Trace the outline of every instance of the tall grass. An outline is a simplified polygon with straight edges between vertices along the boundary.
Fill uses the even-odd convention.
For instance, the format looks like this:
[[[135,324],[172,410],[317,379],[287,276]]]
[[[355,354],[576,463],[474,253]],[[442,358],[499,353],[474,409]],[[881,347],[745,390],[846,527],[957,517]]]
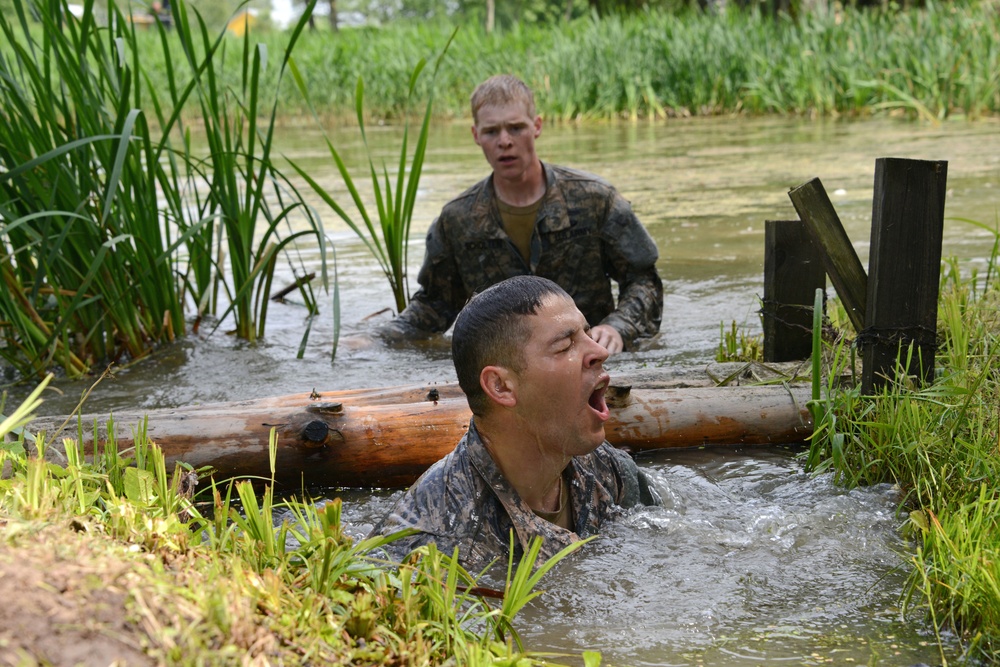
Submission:
[[[886,387],[873,396],[861,396],[858,389],[829,385],[807,459],[814,470],[832,469],[838,480],[849,486],[889,482],[901,487],[903,508],[908,514],[907,531],[918,540],[906,601],[911,605],[924,605],[939,631],[957,631],[971,657],[995,663],[1000,657],[1000,533],[997,529],[997,504],[1000,500],[1000,305],[1000,260],[995,249],[984,275],[963,276],[956,261],[948,261],[943,275],[938,320],[939,337],[936,366],[941,370],[933,383],[920,389],[909,386],[904,380]],[[842,340],[834,351],[834,367],[827,372],[833,378],[850,364]]]
[[[855,114],[901,113],[914,117],[941,118],[955,114],[978,116],[1000,112],[1000,15],[990,3],[929,3],[924,9],[820,7],[793,20],[733,10],[717,14],[648,12],[627,16],[587,17],[548,26],[520,25],[487,35],[478,25],[463,25],[435,82],[436,112],[442,116],[468,117],[468,96],[478,82],[499,71],[520,75],[534,88],[540,111],[550,118],[567,119],[731,113]],[[454,28],[449,25],[392,23],[384,27],[342,30],[334,40],[324,31],[302,34],[295,58],[317,110],[347,118],[354,116],[354,83],[363,78],[369,115],[393,119],[400,117],[407,105],[405,82],[414,62],[437,50]],[[280,32],[266,38],[276,49],[286,39]],[[426,96],[430,83],[425,81],[417,92]],[[286,81],[289,98],[295,93]]]
[[[199,16],[192,21],[182,0],[173,4],[175,29],[169,34],[158,24],[157,42],[148,34],[142,42],[122,10],[112,1],[107,4],[108,25],[97,23],[94,0],[84,2],[82,18],[72,17],[65,0],[13,0],[15,10],[0,17],[0,212],[0,356],[24,374],[39,374],[56,365],[74,377],[109,359],[138,358],[187,331],[186,317],[224,309],[213,296],[221,286],[229,304],[219,320],[233,311],[238,335],[251,341],[262,333],[274,264],[299,236],[312,235],[324,246],[319,221],[273,163],[271,156],[278,92],[264,87],[261,74],[267,70],[267,48],[244,39],[236,50],[240,58],[225,60],[226,34],[211,38]],[[207,154],[194,148],[180,112],[191,105],[199,107],[209,147]],[[167,64],[164,80],[152,80],[146,69],[145,56],[158,49]],[[235,68],[241,72],[238,86],[219,85],[218,74]],[[304,230],[279,234],[294,213],[306,221]],[[286,38],[279,76],[295,43],[295,30]]]
[[[355,91],[356,117],[368,159],[369,172],[376,203],[376,215],[369,212],[346,165],[324,128],[324,137],[332,158],[350,194],[360,220],[350,214],[314,179],[303,169],[293,162],[289,161],[297,172],[364,243],[377,261],[388,282],[396,303],[397,312],[402,312],[406,305],[409,293],[407,271],[410,227],[426,152],[433,105],[433,88],[428,98],[412,157],[409,153],[409,110],[419,77],[426,64],[426,60],[420,59],[409,78],[407,102],[403,118],[404,132],[394,180],[384,162],[377,169],[369,146],[365,129],[364,100],[364,81],[359,77]],[[301,74],[292,62],[293,72],[300,93],[310,106],[321,129],[323,125],[312,104],[309,90]],[[436,59],[432,77],[432,86],[448,48],[455,37],[454,31]],[[373,221],[377,216],[378,229]]]
[[[352,540],[342,528],[340,499],[321,504],[293,499],[275,503],[270,485],[257,495],[247,480],[220,488],[211,482],[202,494],[192,495],[191,470],[178,469],[171,475],[156,444],[137,439],[138,450],[120,453],[112,437],[89,463],[71,439],[60,444],[68,456],[64,463],[56,462],[40,433],[32,457],[23,435],[17,443],[3,443],[3,436],[28,417],[37,404],[36,397],[0,425],[0,467],[8,471],[0,481],[0,520],[6,526],[0,540],[14,559],[42,539],[57,549],[81,554],[81,543],[100,544],[101,562],[74,561],[74,573],[87,573],[103,587],[125,588],[132,622],[114,630],[117,637],[125,633],[153,661],[165,664],[229,664],[236,659],[263,664],[537,664],[543,661],[506,641],[517,638],[513,623],[518,610],[538,593],[531,590],[560,557],[538,564],[538,543],[509,575],[502,608],[495,609],[475,592],[476,578],[459,566],[457,559],[429,547],[421,549],[400,565],[382,562],[379,549],[392,537]],[[69,587],[67,598],[87,587]],[[42,567],[27,559],[20,567]]]

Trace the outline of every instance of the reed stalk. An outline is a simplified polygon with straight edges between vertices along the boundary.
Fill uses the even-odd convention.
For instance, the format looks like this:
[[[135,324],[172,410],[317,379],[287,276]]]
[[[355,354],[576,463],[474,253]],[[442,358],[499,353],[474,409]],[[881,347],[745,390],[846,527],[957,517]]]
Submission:
[[[435,62],[431,87],[413,154],[409,155],[409,111],[419,77],[427,62],[422,57],[411,72],[403,118],[403,138],[394,179],[383,162],[377,170],[365,129],[364,80],[359,77],[355,89],[355,111],[367,158],[371,185],[376,204],[375,216],[370,213],[347,167],[323,126],[316,112],[304,77],[293,64],[293,74],[300,93],[323,132],[327,147],[356,208],[357,216],[349,214],[324,187],[293,161],[288,161],[297,172],[362,241],[377,261],[389,284],[398,312],[403,312],[409,296],[407,273],[410,230],[417,192],[425,158],[433,105],[433,84],[448,49],[455,37],[456,31],[450,36]],[[373,220],[377,215],[378,229]]]
[[[233,312],[237,334],[251,342],[263,334],[273,273],[280,258],[291,258],[296,243],[310,236],[320,246],[321,284],[327,286],[325,241],[319,219],[272,161],[279,92],[264,88],[263,76],[268,70],[267,47],[243,37],[237,64],[225,59],[226,33],[211,37],[197,12],[192,19],[183,0],[173,3],[175,31],[157,24],[157,40],[137,34],[126,13],[113,0],[107,4],[108,25],[98,24],[94,0],[84,1],[82,18],[71,15],[65,0],[12,0],[15,11],[0,14],[0,32],[6,47],[0,49],[0,271],[5,289],[0,297],[0,356],[24,375],[43,374],[53,364],[78,377],[103,360],[136,359],[186,333],[187,308],[193,305],[196,320],[206,313],[217,315],[220,322]],[[195,148],[181,116],[187,105],[197,105],[204,121],[208,155]],[[158,49],[165,66],[163,88],[151,77],[144,62],[150,49]],[[277,74],[279,81],[309,12],[285,39]],[[218,76],[235,68],[242,72],[238,86],[220,85]],[[312,315],[317,311],[309,283],[300,286]],[[306,222],[293,232],[291,218]],[[30,24],[38,16],[40,31]]]

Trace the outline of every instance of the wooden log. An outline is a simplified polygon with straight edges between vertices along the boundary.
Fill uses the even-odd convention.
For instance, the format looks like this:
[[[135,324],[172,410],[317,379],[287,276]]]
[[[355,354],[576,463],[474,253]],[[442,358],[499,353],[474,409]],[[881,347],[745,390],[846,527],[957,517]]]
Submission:
[[[936,324],[948,162],[879,157],[876,162],[865,329],[859,333],[859,341],[863,357],[862,392],[869,393],[896,377],[897,358],[904,365],[911,343],[914,348],[904,373],[923,383],[932,381],[936,348]]]
[[[762,311],[764,362],[779,362],[808,359],[812,351],[812,326],[815,289],[826,289],[826,275],[821,256],[801,220],[784,221],[766,220],[765,225],[765,262]]]
[[[788,195],[814,241],[821,251],[825,269],[843,303],[856,332],[863,331],[866,305],[867,275],[822,184],[817,177],[810,181],[789,191]]]
[[[457,384],[302,394],[263,399],[114,415],[114,430],[120,448],[130,446],[137,425],[148,415],[148,436],[163,449],[169,465],[182,461],[196,467],[213,466],[216,480],[242,476],[270,477],[268,445],[271,428],[277,429],[278,441],[276,480],[296,490],[304,484],[356,487],[398,487],[410,485],[425,469],[452,450],[467,429],[471,413]],[[807,407],[809,387],[772,385],[751,387],[704,387],[677,389],[644,389],[612,386],[607,396],[612,415],[605,428],[609,442],[633,452],[662,448],[725,444],[776,444],[801,442],[813,431]],[[85,450],[92,455],[94,444],[87,439],[96,421],[102,435],[107,427],[107,418],[84,416]],[[39,419],[30,428],[53,433],[63,419]]]

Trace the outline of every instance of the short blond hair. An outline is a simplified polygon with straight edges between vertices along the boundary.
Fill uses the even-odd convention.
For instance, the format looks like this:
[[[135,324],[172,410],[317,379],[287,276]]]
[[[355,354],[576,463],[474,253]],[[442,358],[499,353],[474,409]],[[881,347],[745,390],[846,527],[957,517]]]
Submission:
[[[492,76],[478,85],[470,97],[471,107],[474,122],[478,122],[478,111],[485,106],[496,106],[516,102],[523,102],[526,106],[528,115],[533,118],[536,114],[533,92],[521,79],[509,74],[502,74]]]

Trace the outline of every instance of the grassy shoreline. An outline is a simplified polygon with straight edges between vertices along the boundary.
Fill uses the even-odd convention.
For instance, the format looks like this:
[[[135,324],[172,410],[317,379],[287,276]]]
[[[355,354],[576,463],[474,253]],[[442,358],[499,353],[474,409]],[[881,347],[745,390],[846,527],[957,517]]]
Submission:
[[[902,530],[915,543],[903,606],[925,610],[937,633],[955,632],[970,664],[993,664],[1000,660],[1000,399],[1000,231],[993,229],[997,242],[985,272],[962,277],[956,260],[945,261],[938,310],[938,343],[935,381],[927,387],[914,387],[905,379],[867,397],[857,387],[825,386],[820,403],[822,407],[806,462],[813,471],[831,471],[838,482],[849,488],[887,482],[898,485],[903,494],[899,513],[908,518]],[[827,348],[828,378],[843,377],[852,374],[851,336],[845,335]]]
[[[943,118],[957,114],[974,117],[1000,112],[1000,13],[987,4],[931,5],[921,10],[818,11],[797,18],[775,20],[752,13],[732,11],[718,15],[691,13],[677,15],[654,11],[624,17],[584,18],[552,26],[524,26],[487,35],[478,25],[461,26],[440,71],[435,88],[435,113],[441,117],[467,117],[468,96],[476,83],[501,70],[518,74],[534,87],[540,111],[550,119],[643,118],[738,113],[823,115],[897,113],[924,118]],[[405,107],[408,76],[417,60],[438,55],[455,27],[449,25],[393,23],[384,27],[343,30],[336,34],[321,30],[303,33],[293,55],[320,112],[345,119],[354,115],[353,91],[359,75],[365,80],[366,106],[372,118],[396,119]],[[282,115],[305,115],[307,107],[288,82],[281,83]],[[287,36],[279,31],[259,31],[251,37],[279,53]],[[142,60],[156,83],[166,69],[155,48]],[[233,63],[239,63],[240,41],[231,37],[228,46]],[[418,90],[426,95],[426,80]]]
[[[119,452],[112,435],[92,461],[86,461],[71,439],[63,440],[64,456],[18,429],[28,421],[43,385],[0,426],[0,592],[9,601],[0,611],[0,663],[75,665],[86,655],[90,664],[181,665],[443,664],[536,664],[542,659],[524,651],[513,622],[520,608],[539,593],[532,590],[550,568],[587,541],[571,545],[544,563],[538,562],[539,541],[517,566],[508,565],[504,591],[475,589],[480,579],[431,546],[417,551],[400,564],[386,561],[381,547],[394,538],[353,539],[342,531],[340,499],[319,504],[297,499],[274,501],[272,480],[263,490],[246,480],[197,489],[198,472],[180,467],[168,475],[160,450],[141,433],[134,449]],[[17,441],[4,442],[9,432],[19,432]],[[272,432],[272,462],[278,448]]]

